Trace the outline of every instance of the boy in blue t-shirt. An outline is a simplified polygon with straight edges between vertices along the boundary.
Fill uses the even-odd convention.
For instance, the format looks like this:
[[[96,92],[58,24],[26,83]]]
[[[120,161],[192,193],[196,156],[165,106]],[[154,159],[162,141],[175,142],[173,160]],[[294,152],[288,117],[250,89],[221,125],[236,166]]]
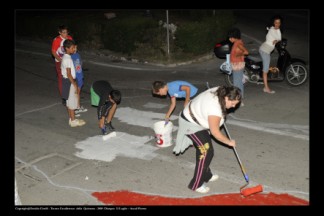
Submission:
[[[196,95],[197,91],[198,91],[197,87],[196,87],[188,82],[184,81],[176,80],[178,81],[174,81],[166,83],[162,81],[155,81],[152,86],[153,88],[153,94],[157,94],[158,95],[163,96],[168,94],[170,96],[171,100],[171,104],[169,109],[165,117],[165,120],[168,121],[176,105],[176,98],[185,98],[184,107],[189,103],[190,99],[191,98]]]
[[[84,80],[83,76],[82,63],[81,58],[78,52],[77,51],[77,45],[75,45],[75,53],[72,54],[71,57],[73,61],[75,68],[77,85],[78,87],[78,107],[75,111],[75,115],[79,117],[81,112],[86,112],[87,110],[87,109],[80,105],[80,98],[81,90],[83,86],[84,83],[83,78]]]

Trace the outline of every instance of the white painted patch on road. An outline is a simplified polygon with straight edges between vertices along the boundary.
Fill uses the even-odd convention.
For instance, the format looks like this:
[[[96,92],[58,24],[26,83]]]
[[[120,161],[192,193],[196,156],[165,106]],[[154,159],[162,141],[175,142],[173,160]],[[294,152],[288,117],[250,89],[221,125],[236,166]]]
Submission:
[[[164,119],[165,113],[156,113],[148,111],[143,111],[127,107],[120,107],[116,112],[115,117],[120,121],[130,125],[140,126],[149,128],[153,128],[150,134],[148,131],[148,136],[141,137],[121,132],[117,132],[117,137],[113,137],[105,141],[102,140],[102,136],[96,136],[88,138],[75,144],[76,148],[83,150],[74,154],[77,156],[86,159],[100,160],[109,162],[115,159],[118,155],[120,156],[129,157],[147,160],[151,160],[157,156],[157,154],[153,152],[159,149],[161,149],[151,144],[144,144],[152,140],[154,134],[153,125],[158,121]],[[178,118],[177,116],[171,116],[171,120],[174,120]],[[173,126],[173,131],[177,130],[177,127]]]
[[[109,162],[113,161],[117,156],[122,156],[130,158],[136,158],[146,160],[150,160],[156,157],[158,155],[153,152],[160,148],[150,144],[144,144],[149,141],[153,138],[148,136],[141,137],[121,132],[117,132],[117,137],[110,138],[109,140],[105,141],[102,140],[102,135],[98,136],[90,137],[85,140],[79,142],[75,144],[76,148],[81,150],[80,152],[76,152],[75,155],[80,158],[96,160],[104,161]]]
[[[152,108],[161,109],[167,107],[168,105],[157,103],[147,102],[149,103],[144,104],[143,107],[148,108]]]
[[[157,113],[148,111],[144,111],[131,108],[127,107],[123,107],[117,109],[115,116],[120,121],[127,124],[132,125],[153,128],[154,123],[158,121],[164,120],[165,114],[166,113]],[[169,119],[174,120],[178,119],[178,116],[171,115],[173,116]],[[173,130],[174,131],[178,128],[174,126]]]

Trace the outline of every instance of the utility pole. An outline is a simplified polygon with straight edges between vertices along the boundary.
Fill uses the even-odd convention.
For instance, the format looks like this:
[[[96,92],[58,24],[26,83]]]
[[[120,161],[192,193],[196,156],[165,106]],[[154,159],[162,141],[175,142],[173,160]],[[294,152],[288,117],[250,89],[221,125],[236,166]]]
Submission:
[[[169,23],[168,10],[166,10],[166,15],[167,25],[167,29],[166,27],[167,31],[167,54],[169,58],[170,50],[169,45],[170,47],[169,40]]]

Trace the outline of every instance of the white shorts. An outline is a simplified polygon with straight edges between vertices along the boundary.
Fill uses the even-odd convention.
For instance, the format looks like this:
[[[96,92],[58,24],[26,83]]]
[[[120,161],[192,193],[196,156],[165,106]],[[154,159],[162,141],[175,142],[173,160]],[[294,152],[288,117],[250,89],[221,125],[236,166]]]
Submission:
[[[66,105],[69,109],[73,110],[77,109],[78,105],[78,94],[74,93],[77,92],[75,88],[74,89],[74,85],[71,84],[69,94],[68,100],[66,101]]]

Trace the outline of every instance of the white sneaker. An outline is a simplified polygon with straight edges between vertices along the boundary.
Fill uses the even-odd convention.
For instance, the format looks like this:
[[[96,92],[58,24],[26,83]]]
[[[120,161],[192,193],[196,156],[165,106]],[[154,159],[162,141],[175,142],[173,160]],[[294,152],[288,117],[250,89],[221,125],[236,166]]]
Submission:
[[[71,118],[69,118],[69,124],[71,127]],[[85,121],[81,119],[78,119],[81,121],[85,123]],[[77,115],[79,116],[75,115],[75,117],[81,116],[80,115],[80,114]]]
[[[86,122],[84,120],[80,119],[73,119],[75,120],[71,121],[70,126],[72,127],[83,126]]]
[[[216,173],[215,175],[213,175],[209,181],[210,182],[216,181],[219,177]]]
[[[84,125],[86,123],[83,119],[79,119],[77,120],[81,123],[80,124]]]
[[[82,113],[83,112],[87,112],[87,109],[82,106],[78,107],[80,108],[75,109],[75,114]]]
[[[207,187],[203,184],[203,185],[195,190],[196,192],[203,193],[207,193],[210,189],[211,188]]]

